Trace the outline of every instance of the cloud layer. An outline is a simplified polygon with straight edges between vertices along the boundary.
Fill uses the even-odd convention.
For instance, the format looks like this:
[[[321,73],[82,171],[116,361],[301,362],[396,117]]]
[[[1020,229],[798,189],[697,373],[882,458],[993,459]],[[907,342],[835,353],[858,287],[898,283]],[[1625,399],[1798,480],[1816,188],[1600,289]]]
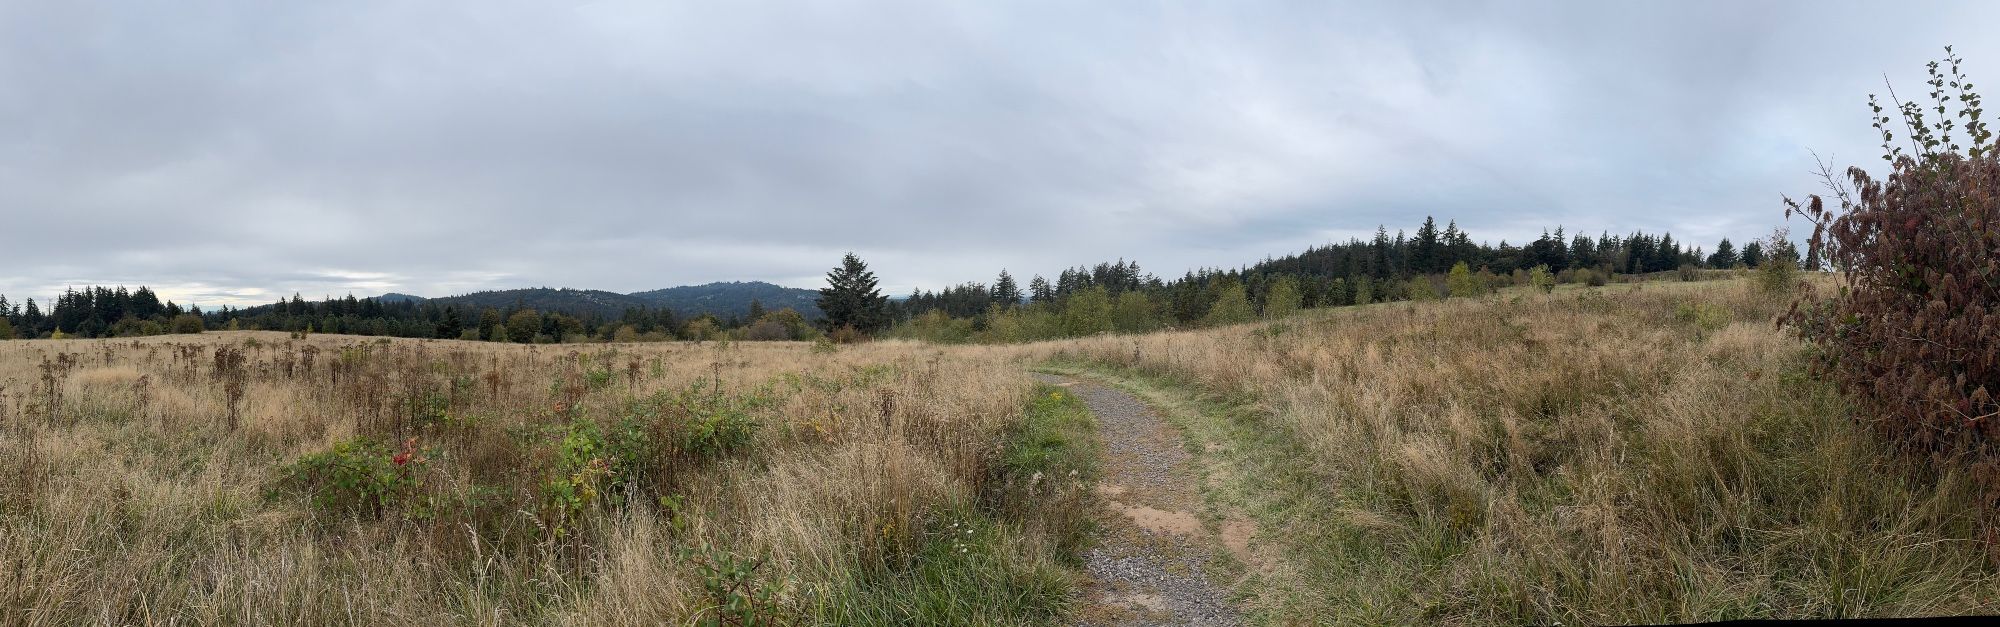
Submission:
[[[1593,231],[1670,231],[1686,242],[1761,235],[1780,221],[1778,194],[1816,191],[1810,148],[1841,164],[1876,162],[1863,101],[1888,75],[1908,97],[1920,94],[1922,64],[1955,42],[1975,77],[2000,77],[2000,47],[1984,32],[1999,10],[1828,3],[1378,3],[1346,3],[546,2],[384,3],[0,3],[0,291],[43,299],[70,284],[148,284],[180,302],[257,304],[290,294],[452,293],[543,284],[628,291],[718,280],[766,280],[811,288],[845,250],[859,251],[895,291],[989,278],[1003,266],[1022,276],[1123,256],[1164,275],[1199,266],[1232,266],[1438,215],[1488,240],[1533,238],[1546,225]]]

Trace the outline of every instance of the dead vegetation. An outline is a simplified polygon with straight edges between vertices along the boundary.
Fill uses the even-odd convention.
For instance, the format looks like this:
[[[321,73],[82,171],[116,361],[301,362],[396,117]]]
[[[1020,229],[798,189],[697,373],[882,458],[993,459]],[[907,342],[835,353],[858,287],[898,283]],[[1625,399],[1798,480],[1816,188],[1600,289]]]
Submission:
[[[1753,617],[1907,616],[1999,612],[2000,580],[1976,525],[1979,487],[1961,470],[1896,455],[1870,432],[1831,384],[1810,376],[1803,344],[1773,326],[1790,299],[1741,282],[1632,285],[1311,312],[1287,320],[1219,329],[1049,343],[1019,348],[1029,359],[1056,359],[1149,383],[1197,391],[1256,435],[1243,439],[1269,493],[1255,513],[1296,568],[1255,579],[1263,617],[1337,623],[1568,624],[1662,623]]]
[[[1081,498],[1051,498],[1064,481],[1028,486],[1002,460],[1034,388],[1018,367],[898,342],[815,352],[804,344],[525,346],[240,332],[173,339],[0,342],[0,532],[0,623],[514,623],[645,624],[686,620],[754,624],[923,617],[927,599],[950,598],[972,617],[1029,623],[1063,611],[1069,586],[1057,549],[1076,532],[1035,523],[1023,506],[1083,508]],[[911,579],[921,560],[941,569],[934,579]],[[962,548],[962,562],[940,560],[941,546]]]

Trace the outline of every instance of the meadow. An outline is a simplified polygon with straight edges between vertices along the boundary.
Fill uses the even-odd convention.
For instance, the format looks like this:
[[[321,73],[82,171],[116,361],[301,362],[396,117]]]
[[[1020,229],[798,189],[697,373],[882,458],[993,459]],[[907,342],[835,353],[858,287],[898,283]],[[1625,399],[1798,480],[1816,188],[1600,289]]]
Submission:
[[[1323,310],[1261,324],[1028,346],[1022,358],[1116,381],[1178,416],[1192,447],[1209,454],[1209,501],[1248,511],[1259,520],[1267,561],[1245,566],[1239,590],[1266,619],[1341,624],[1585,624],[1668,623],[1726,619],[1989,614],[2000,611],[2000,570],[1981,534],[1982,491],[1965,464],[1937,463],[1892,452],[1835,388],[1810,372],[1807,346],[1773,323],[1794,296],[1738,279],[1502,292],[1479,298]]]
[[[834,349],[787,343],[524,346],[253,332],[222,332],[146,339],[0,342],[0,570],[0,623],[652,624],[665,619],[730,624],[785,622],[876,623],[967,616],[994,623],[1046,623],[1065,609],[1071,582],[1059,556],[1078,540],[1086,489],[1063,463],[1061,430],[1082,419],[1070,405],[1050,400],[1014,365],[913,344],[886,343]]]
[[[882,623],[1043,624],[1067,622],[1081,585],[1074,563],[1097,517],[1088,417],[1071,398],[1028,377],[1036,369],[1099,378],[1137,393],[1177,423],[1204,470],[1204,499],[1255,517],[1254,559],[1217,558],[1251,617],[1274,623],[1446,624],[1667,622],[1754,617],[1896,616],[2000,612],[2000,571],[1980,535],[1977,485],[1957,471],[1890,452],[1838,392],[1807,369],[1807,348],[1771,322],[1790,299],[1740,279],[1507,290],[1483,297],[1342,307],[1236,326],[996,346],[887,341],[845,346],[776,342],[530,345],[230,331],[143,339],[0,341],[0,576],[0,623],[126,623]]]

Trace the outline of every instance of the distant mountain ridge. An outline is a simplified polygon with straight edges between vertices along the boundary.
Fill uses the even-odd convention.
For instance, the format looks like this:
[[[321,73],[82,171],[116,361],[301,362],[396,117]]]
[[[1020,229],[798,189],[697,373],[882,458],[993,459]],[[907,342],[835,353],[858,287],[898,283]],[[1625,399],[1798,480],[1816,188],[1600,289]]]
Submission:
[[[747,316],[752,301],[758,301],[767,311],[790,307],[810,319],[821,318],[822,314],[816,304],[819,294],[817,290],[786,287],[764,282],[716,282],[702,285],[677,287],[633,293],[628,296],[646,300],[658,307],[666,307],[682,313],[694,312],[711,313],[721,317],[732,315]]]
[[[429,298],[399,293],[388,293],[374,298],[386,303],[403,301],[449,305],[503,308],[517,306],[576,315],[596,315],[613,319],[629,308],[667,308],[682,316],[711,314],[721,318],[747,317],[753,301],[760,302],[767,311],[790,307],[811,320],[823,316],[816,305],[818,290],[786,287],[759,281],[744,282],[718,282],[701,285],[684,286],[624,294],[606,291],[565,288],[529,288],[485,291],[445,297]]]

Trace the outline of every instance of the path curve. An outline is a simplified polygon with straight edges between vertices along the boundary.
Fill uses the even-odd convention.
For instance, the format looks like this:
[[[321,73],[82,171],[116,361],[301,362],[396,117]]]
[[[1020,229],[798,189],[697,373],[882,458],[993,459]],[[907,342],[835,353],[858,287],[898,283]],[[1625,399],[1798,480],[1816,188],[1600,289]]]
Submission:
[[[1208,578],[1205,566],[1222,543],[1196,516],[1201,504],[1191,456],[1177,430],[1131,394],[1088,381],[1037,373],[1037,380],[1066,388],[1079,397],[1094,415],[1103,453],[1103,475],[1098,490],[1106,504],[1101,541],[1084,555],[1086,572],[1090,577],[1086,607],[1079,617],[1084,625],[1236,625],[1244,622],[1223,588]]]

